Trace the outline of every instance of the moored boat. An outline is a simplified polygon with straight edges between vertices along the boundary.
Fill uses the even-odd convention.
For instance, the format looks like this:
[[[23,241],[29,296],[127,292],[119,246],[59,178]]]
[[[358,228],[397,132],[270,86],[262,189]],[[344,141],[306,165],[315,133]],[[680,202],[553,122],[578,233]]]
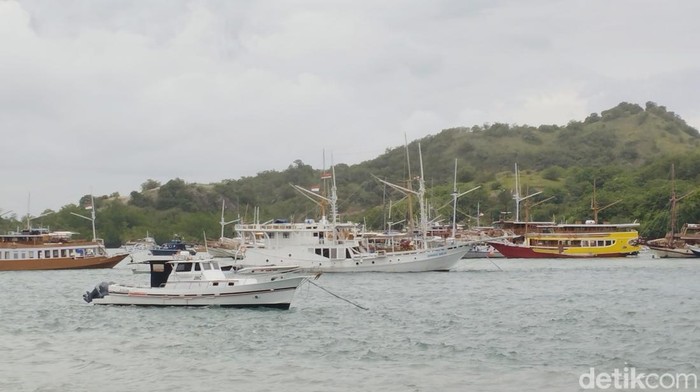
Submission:
[[[127,253],[147,252],[158,247],[158,245],[154,238],[148,235],[148,232],[146,237],[140,239],[128,241],[120,247]]]
[[[153,256],[172,256],[184,251],[188,252],[193,255],[197,253],[193,246],[184,242],[179,236],[175,236],[174,238],[167,242],[159,246],[150,249],[150,254]]]
[[[217,261],[213,259],[189,260],[155,261],[150,262],[150,286],[136,286],[102,282],[91,291],[86,292],[82,297],[86,302],[98,305],[184,306],[258,307],[269,307],[286,309],[290,307],[296,289],[311,276],[299,274],[294,268],[281,270],[269,269],[248,271],[240,274],[231,273],[227,276],[221,269]]]
[[[675,183],[675,166],[671,165],[671,187],[669,232],[664,237],[646,241],[645,244],[652,252],[654,257],[663,258],[693,258],[700,257],[690,248],[700,246],[700,224],[694,223],[685,223],[679,232],[677,229],[677,203],[692,193],[692,191],[680,197],[677,197]]]
[[[507,258],[569,258],[612,257],[624,257],[638,254],[641,249],[637,229],[639,223],[614,224],[589,222],[577,224],[559,224],[536,226],[534,231],[523,234],[522,242],[516,243],[509,241],[489,241],[488,244],[494,247]]]
[[[104,245],[100,239],[86,240],[78,240],[71,238],[75,233],[64,231],[57,232],[42,228],[34,228],[0,235],[0,271],[21,270],[46,270],[79,269],[111,268],[127,257],[128,253],[120,253],[113,255],[108,254]]]
[[[245,267],[298,265],[302,270],[314,272],[411,272],[444,271],[450,270],[467,251],[472,242],[429,236],[425,200],[425,184],[423,178],[421,156],[421,173],[418,191],[399,187],[390,183],[380,180],[388,185],[398,188],[407,193],[417,196],[420,208],[420,232],[408,235],[399,233],[377,234],[366,233],[357,224],[350,222],[337,222],[337,199],[334,170],[333,171],[330,198],[296,187],[312,196],[330,204],[331,220],[322,215],[319,221],[308,219],[299,223],[292,223],[282,220],[261,224],[238,224],[235,228],[245,245],[243,259],[235,261],[235,265]]]
[[[700,257],[700,255],[694,251],[700,247],[700,224],[692,223],[685,223],[678,232],[672,231],[668,233],[666,237],[646,241],[645,244],[652,252],[655,258],[691,258]]]

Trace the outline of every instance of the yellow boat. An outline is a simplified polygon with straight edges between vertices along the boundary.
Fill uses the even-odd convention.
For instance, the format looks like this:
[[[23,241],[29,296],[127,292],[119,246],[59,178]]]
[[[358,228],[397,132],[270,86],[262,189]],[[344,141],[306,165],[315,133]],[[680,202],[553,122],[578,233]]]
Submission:
[[[639,223],[613,224],[598,224],[591,221],[581,224],[564,224],[534,225],[533,230],[522,235],[522,242],[500,241],[491,241],[490,244],[506,257],[511,258],[565,258],[598,257],[623,257],[637,254],[641,249],[637,229]]]

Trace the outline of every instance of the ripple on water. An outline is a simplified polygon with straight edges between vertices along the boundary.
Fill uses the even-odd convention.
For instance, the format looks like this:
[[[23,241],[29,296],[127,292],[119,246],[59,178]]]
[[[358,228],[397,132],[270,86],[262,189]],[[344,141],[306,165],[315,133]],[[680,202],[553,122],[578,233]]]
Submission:
[[[667,264],[639,258],[622,262],[606,260],[563,262],[559,260],[497,260],[502,272],[486,261],[464,262],[451,273],[323,275],[318,283],[337,294],[369,308],[367,312],[309,285],[300,289],[290,311],[254,309],[101,307],[85,304],[80,295],[100,281],[138,280],[127,270],[0,273],[0,286],[15,296],[0,299],[0,390],[24,391],[87,390],[211,391],[210,379],[226,387],[252,391],[304,390],[313,391],[381,390],[386,391],[500,391],[504,390],[551,391],[578,390],[578,376],[592,367],[605,371],[626,367],[697,372],[700,343],[700,287],[700,263]]]

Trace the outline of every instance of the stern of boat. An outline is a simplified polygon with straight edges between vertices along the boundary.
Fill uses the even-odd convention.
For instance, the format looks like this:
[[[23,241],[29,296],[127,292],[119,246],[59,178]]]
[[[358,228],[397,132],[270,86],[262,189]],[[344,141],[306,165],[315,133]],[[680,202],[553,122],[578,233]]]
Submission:
[[[92,291],[87,291],[83,294],[83,298],[87,303],[91,303],[95,299],[103,298],[110,293],[108,289],[110,284],[109,282],[102,282],[96,286]]]

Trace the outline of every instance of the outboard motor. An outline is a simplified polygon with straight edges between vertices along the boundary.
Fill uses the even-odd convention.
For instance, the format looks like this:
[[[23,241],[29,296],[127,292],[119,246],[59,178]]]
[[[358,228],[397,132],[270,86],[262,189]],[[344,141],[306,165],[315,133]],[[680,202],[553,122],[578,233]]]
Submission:
[[[87,291],[83,295],[83,299],[88,303],[92,302],[93,298],[102,298],[108,294],[108,290],[109,282],[102,282],[96,286],[92,291]]]

